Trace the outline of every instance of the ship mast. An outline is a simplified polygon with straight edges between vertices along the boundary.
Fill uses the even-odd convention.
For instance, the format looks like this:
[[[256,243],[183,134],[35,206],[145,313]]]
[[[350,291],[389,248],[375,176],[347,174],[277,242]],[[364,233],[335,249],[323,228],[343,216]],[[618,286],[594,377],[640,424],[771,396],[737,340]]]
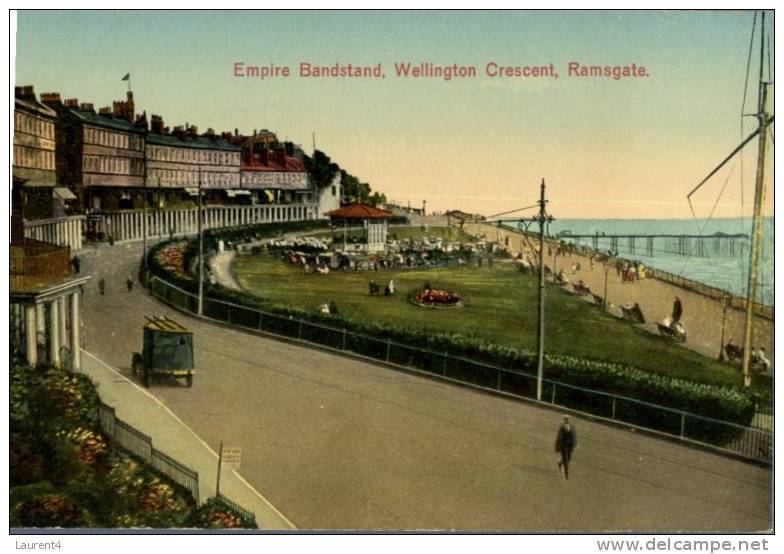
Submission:
[[[769,120],[767,109],[768,92],[768,83],[763,80],[764,56],[765,50],[764,46],[765,14],[763,10],[760,37],[760,61],[758,103],[758,153],[755,188],[751,250],[749,259],[750,267],[748,278],[742,365],[743,387],[751,386],[751,375],[750,368],[752,348],[753,310],[756,297],[762,230],[762,206],[765,195],[765,165],[767,150],[767,127]]]

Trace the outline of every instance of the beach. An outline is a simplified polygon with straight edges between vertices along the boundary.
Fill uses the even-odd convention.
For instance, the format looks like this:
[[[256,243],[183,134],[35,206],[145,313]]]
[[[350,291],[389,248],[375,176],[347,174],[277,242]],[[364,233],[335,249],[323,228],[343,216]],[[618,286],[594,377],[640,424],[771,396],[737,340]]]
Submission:
[[[682,321],[688,333],[687,341],[682,345],[706,356],[718,358],[721,348],[722,324],[722,306],[718,301],[693,291],[650,278],[623,283],[612,262],[607,275],[607,294],[608,310],[615,315],[621,315],[620,306],[638,303],[646,320],[641,326],[657,334],[656,323],[671,315],[675,298],[679,297],[683,307]],[[545,250],[545,264],[554,270],[555,275],[563,268],[571,284],[581,280],[595,294],[604,297],[605,271],[602,263],[595,263],[592,270],[589,258],[578,254],[556,256]],[[520,232],[483,223],[465,223],[465,231],[507,247],[510,254],[514,256],[522,251],[530,256],[534,254]],[[752,345],[765,348],[773,367],[774,355],[774,321],[755,315],[753,317]],[[725,344],[731,337],[735,343],[742,346],[745,323],[745,310],[727,309],[724,331]],[[576,261],[582,269],[573,274],[572,268]],[[530,240],[534,247],[538,249],[538,241]]]

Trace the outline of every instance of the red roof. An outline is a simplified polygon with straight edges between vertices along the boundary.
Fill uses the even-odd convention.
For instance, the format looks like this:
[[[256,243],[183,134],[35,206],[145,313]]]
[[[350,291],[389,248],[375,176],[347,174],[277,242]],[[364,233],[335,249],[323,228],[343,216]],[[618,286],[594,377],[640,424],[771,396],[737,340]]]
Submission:
[[[287,156],[285,158],[285,164],[281,164],[271,154],[266,165],[259,160],[252,157],[243,156],[241,168],[244,171],[259,171],[282,172],[306,172],[304,164],[299,160],[295,158]]]
[[[331,211],[326,214],[333,218],[352,219],[382,219],[392,217],[394,214],[388,211],[382,210],[363,204],[352,204],[345,207]]]

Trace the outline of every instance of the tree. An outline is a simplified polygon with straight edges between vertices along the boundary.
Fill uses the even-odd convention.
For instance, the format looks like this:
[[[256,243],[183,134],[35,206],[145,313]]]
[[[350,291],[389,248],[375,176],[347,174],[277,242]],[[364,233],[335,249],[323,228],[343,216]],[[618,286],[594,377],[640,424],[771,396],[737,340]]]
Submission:
[[[370,203],[370,193],[371,189],[369,184],[367,183],[360,182],[358,178],[343,170],[341,170],[341,184],[344,198],[349,202],[362,203],[366,204]]]
[[[370,196],[369,203],[375,207],[381,204],[386,204],[387,200],[385,194],[377,192],[375,192]]]
[[[303,156],[306,169],[313,183],[319,190],[330,185],[340,168],[337,164],[332,162],[329,156],[319,150],[315,150],[313,159],[306,155]]]

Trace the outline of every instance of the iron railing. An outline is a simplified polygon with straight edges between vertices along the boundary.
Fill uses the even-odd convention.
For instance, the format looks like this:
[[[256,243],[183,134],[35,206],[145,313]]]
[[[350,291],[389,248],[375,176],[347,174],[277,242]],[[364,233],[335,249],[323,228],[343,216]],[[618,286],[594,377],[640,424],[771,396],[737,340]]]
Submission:
[[[198,472],[194,471],[162,452],[153,447],[151,438],[124,421],[116,417],[115,409],[101,402],[99,408],[99,419],[102,430],[118,447],[136,457],[171,479],[190,492],[198,505],[199,501],[199,481]]]
[[[288,337],[341,351],[347,351],[397,366],[412,369],[442,378],[527,399],[536,398],[536,376],[515,370],[502,368],[445,352],[438,352],[399,342],[353,332],[346,329],[275,314],[266,311],[212,298],[203,298],[203,313],[205,317],[255,331]],[[743,426],[632,398],[576,386],[545,378],[543,382],[543,398],[550,404],[572,409],[632,426],[657,431],[682,441],[703,444],[756,461],[772,462],[773,435],[769,429]],[[185,310],[196,312],[198,299],[196,295],[154,276],[150,281],[150,293],[162,300]]]

